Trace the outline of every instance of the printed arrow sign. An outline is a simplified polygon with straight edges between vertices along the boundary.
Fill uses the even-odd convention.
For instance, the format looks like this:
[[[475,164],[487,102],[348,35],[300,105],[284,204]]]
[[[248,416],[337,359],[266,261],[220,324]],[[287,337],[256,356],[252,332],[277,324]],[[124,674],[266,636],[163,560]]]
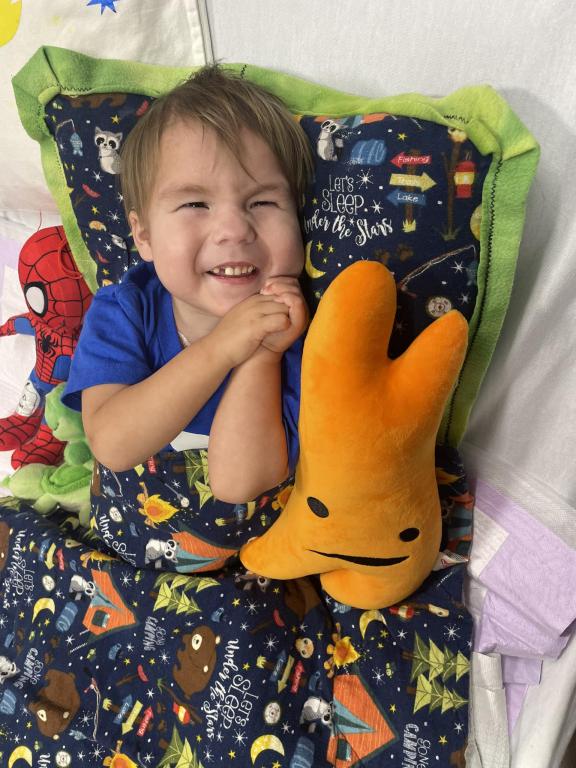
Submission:
[[[135,720],[143,707],[143,703],[137,700],[133,707],[131,712],[128,718],[122,725],[122,730],[123,736],[129,732],[133,729]]]
[[[402,174],[392,173],[390,179],[390,185],[400,186],[417,187],[424,191],[429,189],[436,185],[436,183],[428,174],[424,173],[420,175]]]
[[[399,154],[394,157],[390,162],[400,168],[404,165],[427,165],[431,163],[431,155],[413,156],[404,154],[404,152],[400,152]]]
[[[404,192],[400,190],[394,190],[387,196],[387,200],[397,207],[402,204],[414,204],[422,206],[426,206],[426,199],[425,194],[413,192]]]

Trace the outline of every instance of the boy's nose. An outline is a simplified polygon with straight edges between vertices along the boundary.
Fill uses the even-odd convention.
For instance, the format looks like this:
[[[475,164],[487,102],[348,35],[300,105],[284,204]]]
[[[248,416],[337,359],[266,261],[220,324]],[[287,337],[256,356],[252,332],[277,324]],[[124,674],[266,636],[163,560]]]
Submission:
[[[255,237],[254,229],[250,219],[250,214],[240,210],[228,210],[222,212],[215,223],[214,232],[214,239],[217,244],[225,244],[226,242],[241,243],[249,243],[253,241]]]

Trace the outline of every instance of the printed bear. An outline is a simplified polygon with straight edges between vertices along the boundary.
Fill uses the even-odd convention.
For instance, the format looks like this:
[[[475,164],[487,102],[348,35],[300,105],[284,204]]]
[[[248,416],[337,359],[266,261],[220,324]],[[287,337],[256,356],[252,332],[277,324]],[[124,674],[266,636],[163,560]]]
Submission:
[[[221,639],[207,626],[199,626],[191,633],[182,636],[183,646],[177,652],[177,661],[173,668],[174,679],[178,684],[187,697],[204,689],[210,680],[217,660],[216,648]]]
[[[29,708],[36,716],[37,727],[42,734],[47,737],[57,739],[62,732],[66,730],[77,713],[80,706],[80,697],[75,682],[75,675],[51,668],[45,675],[46,682],[43,688],[39,690],[35,699],[29,704]]]

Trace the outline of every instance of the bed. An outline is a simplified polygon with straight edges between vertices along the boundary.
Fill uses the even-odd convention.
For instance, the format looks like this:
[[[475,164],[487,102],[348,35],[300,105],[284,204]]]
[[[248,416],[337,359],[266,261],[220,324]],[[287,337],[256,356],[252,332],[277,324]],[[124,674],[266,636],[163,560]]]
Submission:
[[[13,26],[0,48],[1,71],[15,74],[41,45],[57,45],[100,58],[114,57],[175,66],[193,66],[217,58],[271,68],[351,92],[375,96],[413,91],[444,95],[463,85],[486,81],[496,87],[540,142],[544,153],[528,203],[526,227],[507,319],[460,447],[476,498],[473,547],[466,587],[466,604],[475,621],[467,764],[532,768],[560,766],[576,722],[573,699],[575,643],[570,632],[576,609],[565,587],[575,575],[573,516],[576,499],[569,459],[573,452],[573,371],[568,363],[574,342],[570,335],[573,300],[570,294],[571,256],[570,174],[575,140],[567,119],[573,104],[574,61],[550,41],[564,40],[576,14],[567,1],[555,3],[554,10],[525,9],[515,2],[495,9],[489,2],[466,14],[449,0],[427,10],[414,3],[368,4],[360,16],[347,1],[327,13],[319,3],[274,3],[274,13],[264,19],[256,2],[207,4],[175,0],[163,4],[110,0],[85,5],[61,1],[52,4],[42,20],[24,3],[11,3],[2,11]],[[60,223],[60,214],[42,176],[39,154],[21,126],[7,77],[0,84],[0,98],[5,114],[2,145],[7,148],[0,193],[1,320],[26,310],[16,270],[21,244],[38,228]],[[33,340],[22,335],[2,338],[0,385],[1,415],[13,413],[34,360]],[[279,764],[286,766],[273,738],[258,742],[250,761],[254,762],[265,749],[276,749]],[[3,477],[12,472],[8,453],[0,454]],[[536,595],[528,595],[538,579],[543,586]],[[104,754],[89,758],[97,765],[107,758]],[[209,765],[205,750],[197,754]]]

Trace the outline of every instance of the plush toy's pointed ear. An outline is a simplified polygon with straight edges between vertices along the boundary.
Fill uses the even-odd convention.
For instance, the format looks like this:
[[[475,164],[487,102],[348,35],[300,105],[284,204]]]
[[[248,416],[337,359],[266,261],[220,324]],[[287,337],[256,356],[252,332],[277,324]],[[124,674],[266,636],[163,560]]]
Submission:
[[[389,340],[396,310],[396,287],[391,273],[379,262],[361,261],[347,267],[329,287],[322,298],[306,339],[306,347],[315,352],[304,356],[303,371],[310,391],[314,391],[314,399],[317,403],[327,393],[333,394],[335,383],[345,379],[348,391],[354,391],[356,383],[371,378],[370,374],[375,368],[386,363]]]

